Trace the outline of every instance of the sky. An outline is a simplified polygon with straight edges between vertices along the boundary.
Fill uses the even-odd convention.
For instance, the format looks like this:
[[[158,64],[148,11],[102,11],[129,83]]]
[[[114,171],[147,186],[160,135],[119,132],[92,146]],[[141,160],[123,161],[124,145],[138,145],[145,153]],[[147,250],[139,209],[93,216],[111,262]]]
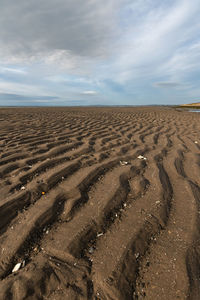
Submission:
[[[170,105],[200,101],[200,7],[199,0],[100,0],[5,0],[1,0],[0,21],[0,105],[4,106],[33,105],[39,106],[94,105],[141,105],[164,104]]]

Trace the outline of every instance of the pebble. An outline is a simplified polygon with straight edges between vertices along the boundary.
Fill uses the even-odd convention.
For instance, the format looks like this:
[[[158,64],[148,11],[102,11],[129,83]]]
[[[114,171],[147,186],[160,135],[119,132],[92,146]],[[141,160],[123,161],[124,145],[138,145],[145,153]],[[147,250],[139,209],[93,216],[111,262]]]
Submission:
[[[92,247],[90,247],[88,251],[91,255],[94,251],[94,248]]]
[[[136,158],[146,160],[147,158],[141,155],[140,155]]]
[[[136,260],[138,258],[140,254],[138,253],[135,254]]]
[[[128,162],[126,161],[120,161],[120,164],[123,165],[121,166],[128,165]]]

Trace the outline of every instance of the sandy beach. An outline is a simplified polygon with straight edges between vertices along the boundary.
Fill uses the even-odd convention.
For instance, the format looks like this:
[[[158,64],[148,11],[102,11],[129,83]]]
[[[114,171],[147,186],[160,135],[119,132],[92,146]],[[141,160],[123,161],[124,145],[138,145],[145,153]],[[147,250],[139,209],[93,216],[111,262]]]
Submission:
[[[200,299],[200,126],[200,114],[177,110],[169,107],[158,107],[72,108],[0,108],[0,115],[0,290],[0,300],[61,300],[66,299],[127,300],[131,299],[164,300],[184,299],[195,300]]]

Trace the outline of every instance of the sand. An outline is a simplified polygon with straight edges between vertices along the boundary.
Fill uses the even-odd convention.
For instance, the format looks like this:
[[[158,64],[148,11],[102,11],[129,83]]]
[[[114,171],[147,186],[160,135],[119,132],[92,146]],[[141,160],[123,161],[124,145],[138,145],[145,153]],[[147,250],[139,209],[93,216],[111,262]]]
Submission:
[[[176,111],[172,108],[151,107],[133,108],[0,108],[0,115],[0,272],[0,300],[46,299],[50,300],[77,299],[116,299],[123,300],[134,299],[163,300],[182,299],[200,299],[200,127],[200,114]]]

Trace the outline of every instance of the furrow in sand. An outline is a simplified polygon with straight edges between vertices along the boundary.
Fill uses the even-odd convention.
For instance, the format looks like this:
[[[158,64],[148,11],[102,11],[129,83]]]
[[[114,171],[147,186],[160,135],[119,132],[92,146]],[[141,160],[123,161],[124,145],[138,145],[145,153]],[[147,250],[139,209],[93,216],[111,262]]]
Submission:
[[[75,160],[77,161],[72,162],[67,161],[58,167],[47,170],[48,177],[44,180],[43,181],[43,176],[42,172],[40,175],[36,173],[32,181],[28,182],[28,183],[25,188],[21,182],[14,186],[10,188],[10,193],[13,193],[22,189],[26,189],[30,191],[34,195],[36,201],[41,194],[41,192],[47,192],[61,182],[67,177],[77,170],[81,166],[81,162],[79,160]]]
[[[61,231],[61,236],[64,231],[68,239],[63,241],[67,252],[70,252],[75,258],[83,258],[87,253],[88,249],[92,244],[94,246],[98,237],[104,234],[115,220],[120,217],[122,211],[127,204],[126,202],[128,194],[130,190],[129,182],[133,176],[135,176],[142,171],[143,173],[143,168],[126,165],[128,166],[121,167],[123,166],[116,167],[105,175],[102,179],[93,185],[92,189],[88,195],[88,203],[73,219],[69,224],[65,224]],[[145,180],[141,181],[144,189],[147,185]],[[68,230],[72,235],[67,234]]]
[[[24,213],[21,220],[20,215],[15,221],[13,226],[7,230],[5,234],[1,236],[2,246],[1,244],[2,249],[9,249],[9,253],[6,251],[6,258],[2,254],[1,267],[1,276],[10,272],[10,268],[12,267],[14,258],[22,249],[27,248],[27,240],[33,239],[29,248],[30,248],[35,241],[35,238],[32,238],[38,230],[39,234],[45,226],[49,225],[54,217],[58,217],[60,214],[61,205],[63,210],[67,212],[65,217],[72,218],[76,210],[84,204],[87,200],[87,192],[93,182],[98,180],[99,176],[104,174],[112,167],[118,163],[119,165],[119,160],[115,160],[103,165],[104,166],[90,168],[86,171],[78,175],[76,179],[72,179],[68,185],[66,190],[64,181],[59,186],[59,190],[61,190],[64,195],[67,194],[69,198],[71,193],[78,187],[77,191],[78,197],[72,198],[68,199],[67,207],[64,207],[64,203],[66,199],[66,196],[56,196],[56,189],[42,197],[38,195],[39,202],[37,202]],[[65,174],[62,172],[67,172],[68,175],[79,168],[79,163],[75,163],[51,177],[49,178],[47,187],[52,189]],[[14,247],[12,245],[13,234],[19,235]],[[9,201],[2,208],[3,213],[6,208],[8,212],[9,206],[13,202]],[[14,213],[7,221],[12,221],[10,220],[18,214]],[[16,203],[16,209],[20,210],[21,208],[20,201],[18,207]],[[26,204],[30,205],[30,195]],[[60,202],[57,209],[56,206],[57,202]],[[26,230],[21,230],[23,229],[26,223]],[[21,206],[26,205],[23,201]],[[24,234],[18,234],[22,231]],[[44,219],[44,222],[41,220]]]
[[[171,178],[177,178],[171,182],[173,191],[173,199],[171,205],[170,217],[166,228],[151,246],[148,253],[142,262],[137,284],[136,294],[140,300],[145,295],[149,299],[187,299],[189,284],[186,266],[186,259],[189,247],[190,247],[196,230],[197,215],[195,199],[191,192],[190,184],[188,182],[185,178],[185,172],[182,163],[183,158],[182,153],[185,149],[184,147],[183,150],[173,150],[162,163],[170,179]]]
[[[15,154],[10,157],[5,159],[2,159],[0,162],[0,166],[5,165],[11,162],[15,162],[23,159],[28,157],[28,155],[26,154]]]
[[[10,224],[11,220],[15,218],[18,214],[20,212],[21,212],[28,207],[31,203],[31,194],[30,192],[26,192],[24,193],[20,193],[22,194],[17,197],[15,197],[9,201],[4,201],[4,203],[1,203],[0,208],[0,233],[1,233],[6,230],[7,226]]]
[[[14,164],[12,163],[8,163],[7,165],[0,169],[0,177],[1,179],[5,179],[6,177],[7,176],[13,171],[19,168],[19,164],[15,163]]]
[[[26,260],[26,254],[36,242],[43,232],[44,227],[51,224],[55,219],[57,219],[63,208],[63,203],[66,199],[64,195],[59,195],[46,199],[43,199],[43,201],[40,201],[27,211],[24,212],[23,216],[19,216],[13,224],[0,238],[1,242],[1,246],[0,273],[1,278],[7,276],[11,271],[18,257],[23,256]],[[16,241],[13,245],[13,238]]]
[[[112,226],[110,230],[101,240],[96,246],[97,249],[92,257],[93,262],[92,267],[94,290],[97,299],[132,299],[134,296],[135,288],[135,284],[137,277],[140,259],[145,255],[150,243],[156,234],[165,226],[166,220],[162,218],[163,214],[163,210],[168,210],[169,203],[166,203],[165,199],[162,199],[162,184],[157,192],[155,192],[155,188],[159,179],[159,172],[155,170],[153,175],[148,169],[144,174],[145,178],[150,182],[150,186],[145,194],[141,194],[139,198],[129,204],[128,208],[122,217],[122,221]],[[104,255],[109,258],[109,263],[108,265],[104,259]],[[120,239],[120,244],[116,242],[119,237]],[[133,182],[133,186],[137,183]]]
[[[111,203],[113,198],[119,191],[120,195],[118,196],[119,200],[116,199],[116,204],[121,202],[122,198],[126,198],[126,193],[125,189],[120,181],[120,176],[125,172],[130,171],[130,166],[118,166],[112,171],[107,172],[99,181],[94,182],[91,179],[91,183],[93,183],[92,190],[87,193],[88,202],[74,217],[71,221],[63,224],[56,230],[54,234],[56,238],[65,234],[66,238],[62,239],[61,243],[58,245],[53,244],[44,248],[48,251],[48,247],[53,255],[53,249],[58,250],[65,252],[69,252],[76,257],[79,258],[83,257],[88,249],[91,242],[92,242],[96,239],[98,232],[104,231],[103,225],[102,221],[104,217],[104,212],[108,212],[107,206],[110,201]],[[95,184],[97,191],[101,190],[101,194],[98,194],[98,198],[96,194],[94,188]],[[111,181],[112,185],[109,185]]]
[[[81,165],[79,161],[74,163],[73,163],[62,169],[58,172],[50,176],[49,177],[46,182],[39,182],[36,187],[31,189],[27,189],[27,193],[20,193],[20,195],[2,201],[2,205],[0,207],[0,214],[2,218],[0,222],[0,230],[2,231],[6,229],[6,228],[13,219],[17,217],[19,213],[26,210],[37,201],[40,200],[43,195],[44,194],[48,193],[67,178],[79,169]]]
[[[181,157],[179,160],[179,167],[177,171],[182,170],[178,173],[188,182],[195,201],[197,209],[196,226],[194,229],[193,234],[191,245],[188,247],[186,257],[186,264],[189,283],[188,294],[187,300],[188,299],[194,300],[200,298],[200,276],[199,269],[200,265],[199,260],[199,251],[200,245],[199,241],[200,233],[199,229],[200,223],[200,218],[199,214],[200,210],[200,181],[199,176],[200,172],[198,162],[198,154],[194,152],[188,151],[185,154],[181,153]],[[192,149],[196,150],[192,144]],[[191,163],[193,167],[191,170]]]
[[[17,259],[29,259],[29,253],[34,246],[40,239],[43,233],[43,229],[50,225],[53,221],[57,219],[61,212],[62,211],[66,212],[66,208],[63,207],[64,203],[71,193],[71,189],[75,189],[77,181],[81,179],[80,173],[76,180],[72,180],[73,184],[69,184],[68,192],[64,187],[64,183],[62,184],[63,188],[59,187],[59,190],[63,190],[62,191],[61,195],[56,196],[56,191],[52,191],[52,193],[45,196],[43,202],[45,201],[45,206],[41,199],[39,202],[38,202],[26,212],[25,212],[20,220],[20,216],[14,224],[13,229],[12,227],[9,232],[7,229],[6,235],[1,236],[2,243],[1,248],[3,254],[5,248],[10,250],[7,253],[1,257],[1,276],[4,277],[8,275]],[[113,166],[113,162],[109,162],[103,167],[94,169],[88,168],[88,173],[85,178],[85,171],[82,175],[82,179],[78,186],[80,190],[80,194],[86,193],[91,184],[93,184],[95,179],[96,181],[100,175],[104,174]],[[23,230],[23,234],[19,235],[19,237],[15,246],[12,246],[13,233],[15,235],[20,233],[24,227],[24,221],[26,224],[26,230]],[[85,202],[85,199],[82,199],[83,203]],[[114,165],[116,165],[116,161],[114,161]],[[72,205],[72,212],[74,208]],[[45,200],[49,200],[46,202]],[[71,212],[70,215],[71,218]]]
[[[31,171],[27,172],[28,171],[24,171],[24,175],[20,175],[19,181],[24,185],[31,181],[35,176],[38,176],[50,169],[63,163],[67,161],[71,161],[79,157],[79,156],[88,154],[92,151],[90,150],[92,149],[83,147],[82,150],[77,151],[77,152],[73,150],[71,153],[71,155],[66,156],[66,155],[56,158],[50,156],[43,162],[39,162],[34,168],[31,164]]]
[[[37,201],[42,195],[42,193],[48,193],[60,183],[65,184],[65,180],[71,175],[79,169],[80,169],[81,165],[80,161],[78,161],[67,165],[67,167],[61,169],[55,173],[54,170],[51,170],[52,175],[50,175],[45,181],[37,176],[35,182],[31,182],[27,185],[26,189],[30,197],[27,202],[24,198],[24,206],[16,203],[14,207],[15,207],[15,213],[11,214],[8,219],[6,218],[7,222],[6,225],[8,225],[8,222],[18,215],[19,212],[23,210],[28,208],[29,205]],[[116,159],[100,166],[98,168],[94,167],[94,171],[90,175],[90,177],[85,179],[85,181],[81,184],[79,188],[80,192],[80,196],[73,198],[68,202],[67,206],[72,208],[69,213],[71,218],[74,214],[76,210],[79,206],[83,205],[85,200],[87,200],[86,191],[89,187],[90,183],[90,180],[95,180],[101,175],[105,173],[109,168],[118,164],[120,160]],[[9,203],[15,203],[16,197],[7,201],[6,202],[6,206],[9,212]],[[17,185],[19,186],[15,186],[15,190],[20,188],[21,190],[22,184]]]

